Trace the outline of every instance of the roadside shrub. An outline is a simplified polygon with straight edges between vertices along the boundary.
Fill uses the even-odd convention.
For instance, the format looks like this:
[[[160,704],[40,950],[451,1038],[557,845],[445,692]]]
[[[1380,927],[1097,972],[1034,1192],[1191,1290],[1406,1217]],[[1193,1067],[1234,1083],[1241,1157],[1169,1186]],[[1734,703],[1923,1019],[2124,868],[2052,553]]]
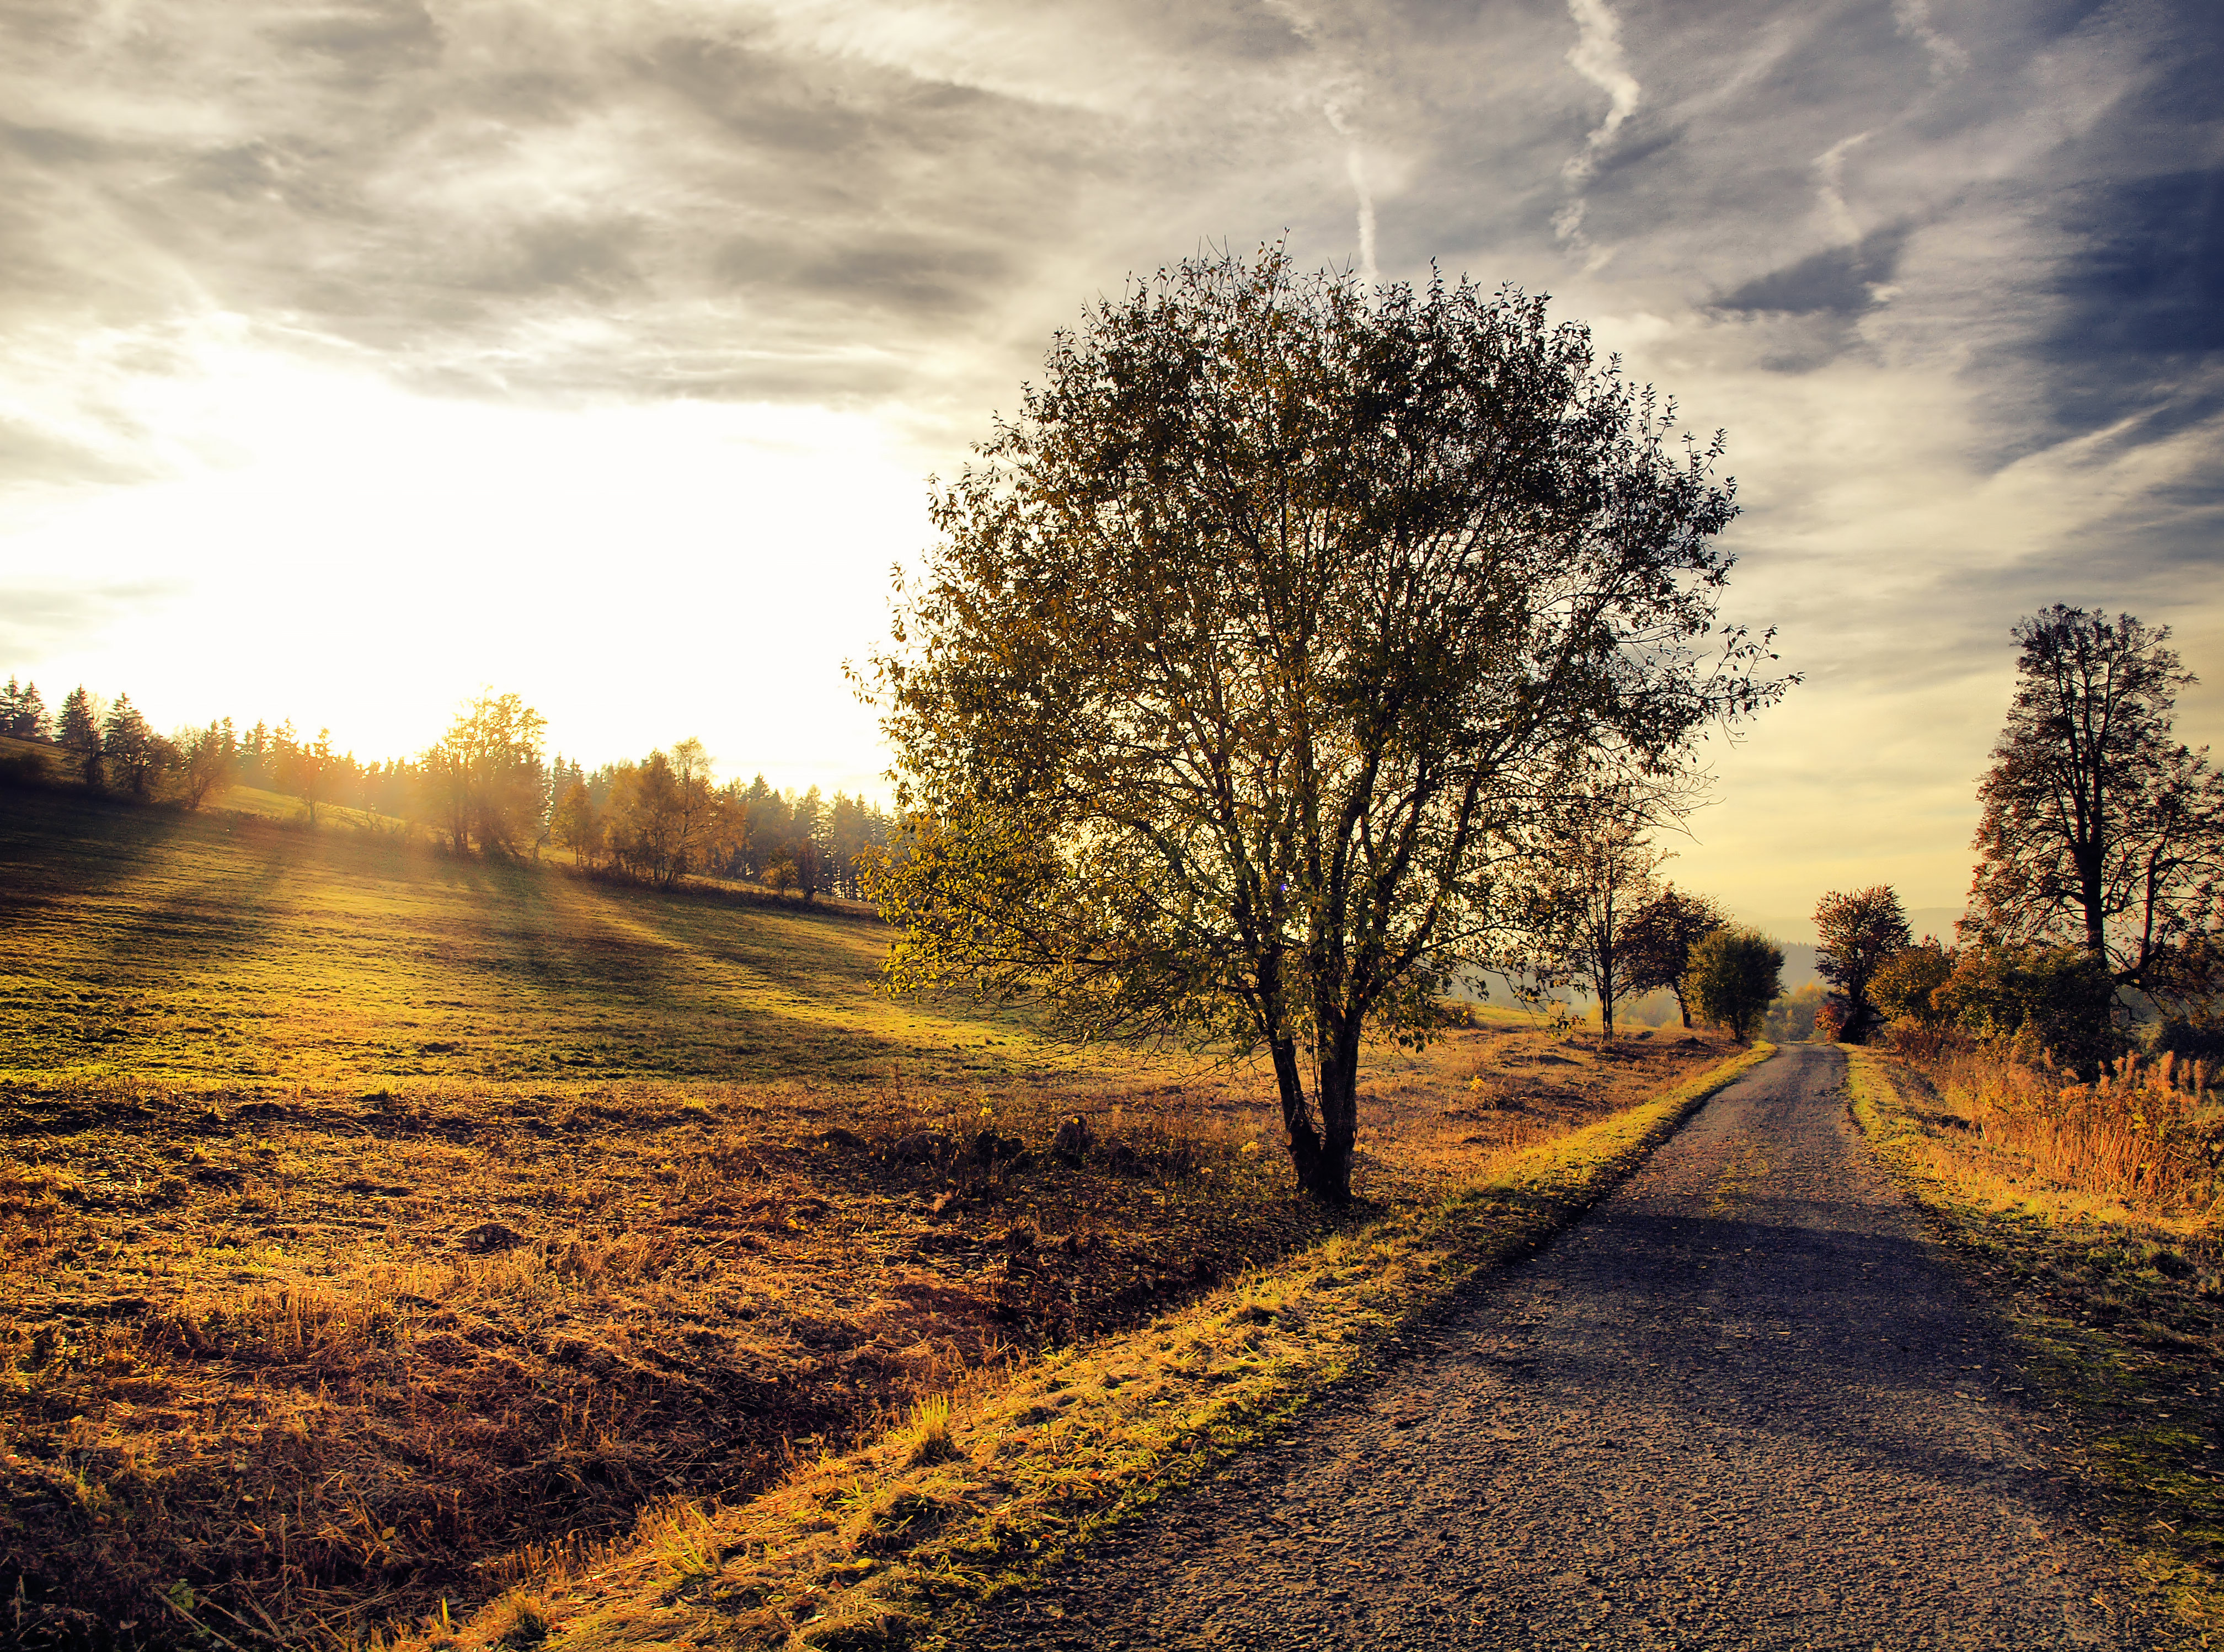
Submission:
[[[1904,1018],[1892,1023],[1886,1032],[1886,1041],[1893,1053],[1920,1064],[1937,1061],[1950,1054],[1967,1053],[1978,1048],[1974,1041],[1953,1026],[1941,1022],[1928,1023]]]
[[[2041,1054],[2034,1063],[2017,1059],[2016,1042],[2032,1048],[2029,1037],[1982,1048],[1960,1040],[1919,1065],[1942,1094],[1960,1109],[1988,1142],[2023,1155],[2038,1174],[2061,1185],[2172,1209],[2199,1208],[2215,1200],[2224,1155],[2224,1117],[2214,1111],[2215,1069],[2172,1054],[2154,1060],[2134,1054],[2105,1066],[2087,1083],[2070,1082]]]
[[[1823,1003],[1827,994],[1820,982],[1810,982],[1786,996],[1779,997],[1769,1007],[1764,1025],[1764,1035],[1772,1041],[1781,1043],[1808,1041],[1815,1034],[1816,1016]]]
[[[2151,1048],[2157,1059],[2173,1054],[2183,1060],[2224,1064],[2224,1029],[2202,1027],[2176,1017],[2164,1020],[2156,1029]]]
[[[1947,1018],[1947,1010],[1935,1002],[1935,992],[1951,978],[1959,953],[1946,952],[1935,937],[1925,937],[1924,942],[1893,953],[1880,968],[1870,989],[1873,1000],[1886,1017],[1933,1026]]]
[[[0,789],[23,789],[43,788],[51,782],[47,766],[41,757],[34,751],[0,753]]]
[[[2090,1081],[2118,1052],[2121,1042],[2113,1024],[2114,985],[2104,964],[2082,947],[1972,947],[1961,955],[1948,979],[1933,992],[1934,1002],[1950,1020],[1976,1038],[1995,1043],[2022,1037],[2057,1064]]]

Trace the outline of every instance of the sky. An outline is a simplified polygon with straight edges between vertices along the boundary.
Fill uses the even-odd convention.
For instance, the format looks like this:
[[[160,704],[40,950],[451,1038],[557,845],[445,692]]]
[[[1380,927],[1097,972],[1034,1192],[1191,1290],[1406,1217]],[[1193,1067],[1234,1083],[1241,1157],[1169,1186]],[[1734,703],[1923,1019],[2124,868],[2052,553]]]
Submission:
[[[1737,741],[1709,747],[1716,791],[1670,872],[1793,937],[1821,890],[1892,882],[1911,908],[1957,908],[1968,880],[1974,791],[2012,687],[2014,620],[2059,601],[2165,622],[2201,685],[2181,702],[2182,735],[2224,737],[2224,6],[2061,0],[1524,0],[1519,3],[714,3],[0,0],[0,674],[130,695],[158,725],[287,718],[369,757],[421,749],[482,684],[520,693],[547,716],[553,744],[591,763],[699,735],[729,774],[875,793],[887,757],[842,672],[886,636],[890,573],[929,548],[928,478],[951,475],[1087,305],[1185,255],[1286,239],[1297,261],[1394,282],[1442,270],[1542,293],[1728,446],[1743,506],[1725,615],[1766,629],[1804,683]]]

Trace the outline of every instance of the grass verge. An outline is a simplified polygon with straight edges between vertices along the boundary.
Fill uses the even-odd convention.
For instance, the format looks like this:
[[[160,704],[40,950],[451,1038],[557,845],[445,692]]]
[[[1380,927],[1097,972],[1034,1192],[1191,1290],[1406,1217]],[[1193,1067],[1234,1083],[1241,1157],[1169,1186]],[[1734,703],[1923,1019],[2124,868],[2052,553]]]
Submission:
[[[2224,1258],[2209,1218],[2159,1213],[2038,1177],[2025,1157],[1990,1143],[1908,1064],[1877,1051],[1848,1048],[1848,1089],[1854,1118],[1884,1163],[1918,1199],[1949,1256],[2010,1325],[2021,1375],[2053,1421],[2038,1424],[2073,1489],[2173,1618],[2184,1646],[2224,1643],[2224,1470],[2216,1445],[2224,1417]]]
[[[1364,1373],[1403,1329],[1439,1310],[1475,1273],[1532,1250],[1621,1180],[1709,1098],[1772,1053],[1762,1044],[1652,1100],[1529,1152],[1434,1206],[1342,1235],[1136,1331],[1056,1354],[1003,1383],[976,1382],[945,1408],[925,1405],[870,1447],[805,1466],[776,1491],[736,1507],[673,1506],[645,1521],[630,1543],[497,1600],[466,1623],[433,1622],[401,1638],[403,1648],[488,1649],[534,1644],[555,1652],[667,1644],[860,1651],[917,1643],[976,1601],[1029,1583],[1059,1556],[1191,1482],[1235,1451],[1277,1429],[1331,1386]]]

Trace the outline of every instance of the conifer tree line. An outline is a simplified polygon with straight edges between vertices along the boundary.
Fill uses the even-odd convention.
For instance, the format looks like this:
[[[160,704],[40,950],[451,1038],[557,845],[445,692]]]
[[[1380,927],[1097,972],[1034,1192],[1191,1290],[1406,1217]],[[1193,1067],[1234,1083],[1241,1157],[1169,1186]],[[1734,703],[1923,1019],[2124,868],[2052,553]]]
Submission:
[[[576,867],[670,887],[689,874],[755,881],[808,901],[822,894],[862,899],[861,858],[889,841],[888,815],[862,796],[773,789],[764,779],[717,781],[711,755],[698,738],[594,769],[547,749],[545,719],[516,694],[481,693],[464,706],[441,739],[414,757],[365,761],[335,747],[329,729],[310,736],[287,722],[239,729],[230,718],[162,735],[151,726],[125,693],[111,702],[79,686],[50,714],[37,685],[10,679],[0,693],[0,734],[60,748],[65,775],[92,791],[197,810],[237,786],[296,798],[310,825],[333,807],[356,811],[365,824],[422,831],[454,854],[531,855],[547,845],[569,852]]]

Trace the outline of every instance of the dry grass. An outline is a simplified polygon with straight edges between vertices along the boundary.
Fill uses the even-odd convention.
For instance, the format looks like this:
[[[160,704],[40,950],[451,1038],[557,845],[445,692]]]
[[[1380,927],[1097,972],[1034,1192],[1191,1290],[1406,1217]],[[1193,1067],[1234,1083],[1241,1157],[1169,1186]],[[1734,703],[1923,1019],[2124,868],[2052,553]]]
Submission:
[[[2022,1160],[2030,1175],[2061,1189],[2119,1200],[2155,1212],[2204,1212],[2218,1199],[2220,1163],[2224,1163],[2224,1118],[2207,1064],[2129,1054],[2088,1084],[2045,1065],[2035,1067],[1959,1042],[1918,1041],[1917,1048],[1903,1052],[1957,1122],[1996,1151]]]
[[[531,869],[442,861],[382,839],[160,815],[38,794],[0,822],[0,1575],[22,1579],[22,1640],[163,1641],[185,1611],[242,1645],[346,1640],[443,1610],[537,1622],[536,1590],[648,1532],[685,1548],[703,1510],[749,1502],[825,1455],[921,1427],[942,1395],[970,1406],[1014,1372],[1121,1333],[1354,1227],[1420,1212],[1532,1143],[1563,1137],[1721,1059],[1719,1041],[1659,1033],[1606,1053],[1501,1015],[1422,1053],[1378,1051],[1364,1097],[1357,1209],[1332,1214],[1295,1198],[1260,1075],[1189,1059],[1045,1047],[1018,1017],[957,1003],[893,1005],[874,991],[880,940],[859,924],[594,885]],[[1098,1150],[1070,1166],[1046,1151],[1059,1119],[1088,1116]],[[940,1517],[909,1506],[862,1517],[888,1541]]]
[[[1464,1277],[1533,1245],[1604,1191],[1709,1095],[1768,1053],[1766,1045],[1715,1067],[1665,1097],[1516,1156],[1428,1206],[1386,1214],[1128,1332],[1059,1352],[1022,1371],[973,1380],[858,1450],[802,1465],[768,1495],[732,1506],[658,1516],[629,1543],[597,1550],[536,1585],[549,1652],[654,1645],[863,1649],[905,1646],[945,1628],[971,1603],[1027,1582],[1061,1552],[1141,1510],[1282,1421],[1329,1385],[1359,1374],[1399,1330],[1446,1303]],[[396,1652],[503,1646],[502,1607],[467,1623],[427,1622],[403,1638]]]
[[[2218,1226],[2214,1188],[2184,1169],[2174,1146],[2204,1123],[2198,1089],[2188,1094],[2182,1069],[2164,1074],[2140,1065],[2075,1090],[2038,1074],[1987,1071],[1966,1054],[1933,1065],[1941,1080],[1886,1054],[1849,1050],[1856,1118],[1924,1206],[1948,1252],[2013,1327],[2025,1378],[2054,1416],[2040,1429],[2060,1451],[2063,1469],[2175,1613],[2189,1647],[2224,1636],[2224,1234]]]

